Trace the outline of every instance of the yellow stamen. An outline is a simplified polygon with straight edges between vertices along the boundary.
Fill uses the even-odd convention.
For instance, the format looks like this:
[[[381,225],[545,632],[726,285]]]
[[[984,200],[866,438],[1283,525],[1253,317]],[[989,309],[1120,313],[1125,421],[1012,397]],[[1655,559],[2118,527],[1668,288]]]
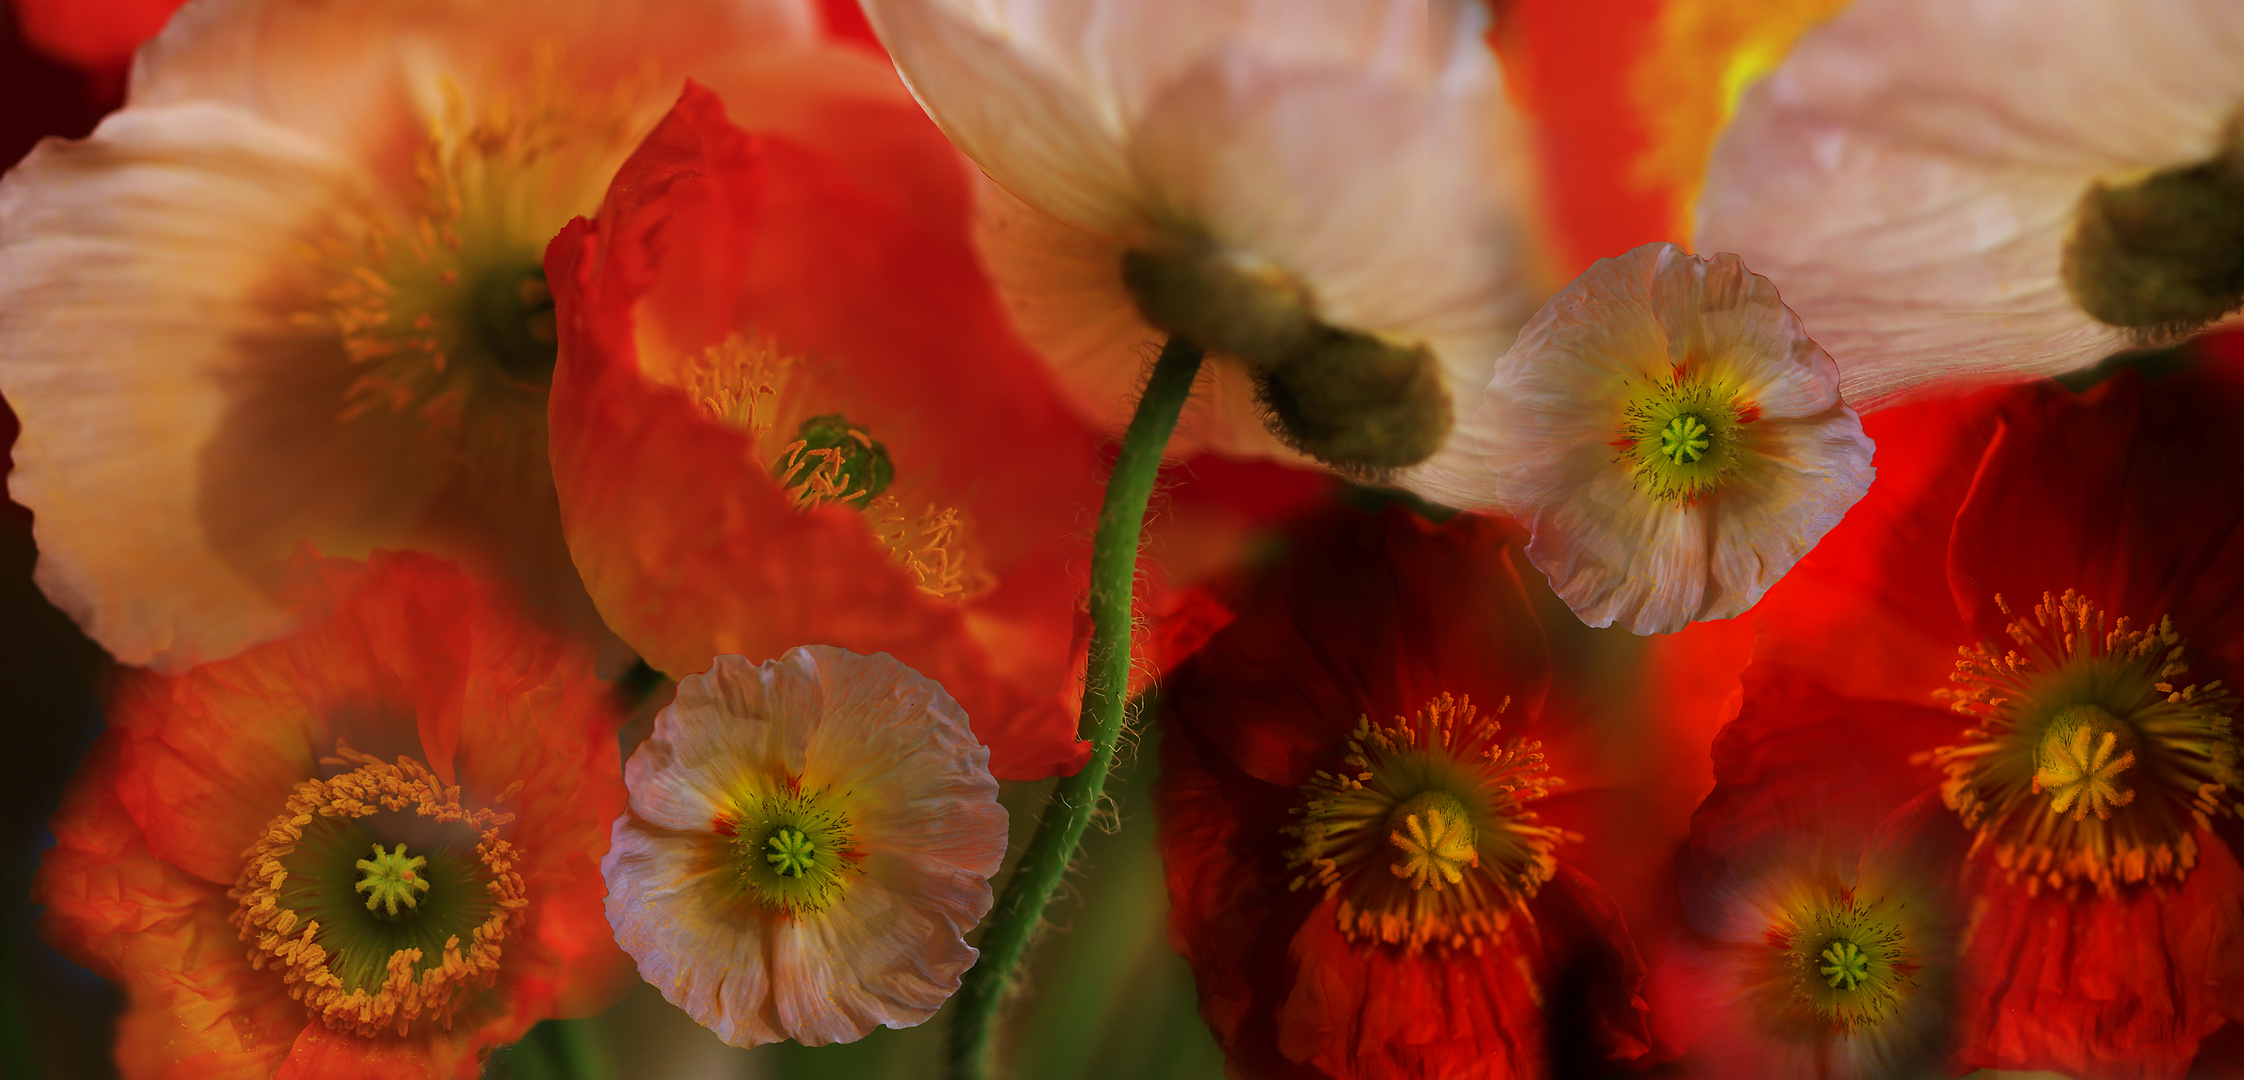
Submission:
[[[346,747],[322,763],[350,769],[332,778],[300,782],[265,832],[248,850],[240,879],[229,894],[238,903],[231,920],[250,949],[254,969],[279,968],[288,993],[329,1029],[371,1038],[390,1030],[404,1036],[416,1020],[448,1025],[454,1013],[477,993],[496,982],[503,943],[520,928],[527,904],[512,845],[497,832],[513,817],[487,809],[466,810],[457,787],[445,787],[425,765],[406,757],[386,763]],[[399,949],[387,958],[385,979],[377,989],[346,986],[334,970],[335,962],[317,920],[306,920],[281,901],[291,873],[284,863],[315,818],[357,819],[383,812],[410,812],[433,823],[461,825],[479,837],[474,852],[486,879],[490,913],[465,942],[452,935],[433,961],[417,948]]]

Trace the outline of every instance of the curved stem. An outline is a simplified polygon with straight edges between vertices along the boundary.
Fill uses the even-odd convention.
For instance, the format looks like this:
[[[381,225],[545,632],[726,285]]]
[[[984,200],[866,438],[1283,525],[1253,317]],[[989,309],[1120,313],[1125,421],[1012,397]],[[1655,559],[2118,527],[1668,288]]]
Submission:
[[[1145,511],[1163,453],[1202,362],[1204,349],[1172,338],[1162,351],[1123,438],[1098,518],[1090,570],[1089,606],[1092,623],[1079,732],[1093,743],[1090,760],[1078,773],[1059,780],[1026,851],[1004,887],[981,941],[979,963],[967,972],[956,997],[950,1048],[951,1069],[957,1080],[980,1080],[991,1075],[993,1038],[1001,999],[1053,892],[1062,879],[1094,812],[1111,766],[1127,700],[1132,622],[1132,595]]]

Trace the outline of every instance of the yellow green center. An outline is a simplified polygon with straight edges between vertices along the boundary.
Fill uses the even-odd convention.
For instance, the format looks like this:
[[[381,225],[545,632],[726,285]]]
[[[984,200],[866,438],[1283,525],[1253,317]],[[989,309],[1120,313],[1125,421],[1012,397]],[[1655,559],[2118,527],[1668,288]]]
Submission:
[[[1903,919],[1903,905],[1882,899],[1865,899],[1846,889],[1826,894],[1790,912],[1776,936],[1786,951],[1793,996],[1821,1021],[1842,1032],[1873,1024],[1891,1014],[1907,995],[1916,991],[1913,957]]]
[[[1631,385],[1620,428],[1612,444],[1619,452],[1614,461],[1626,469],[1638,490],[1656,499],[1688,502],[1712,495],[1725,487],[1735,472],[1750,461],[1747,428],[1758,416],[1758,410],[1723,382],[1678,365],[1665,380],[1647,377]]]
[[[740,798],[737,815],[720,821],[720,829],[729,836],[737,880],[747,893],[764,906],[795,915],[820,912],[846,892],[849,877],[858,871],[855,833],[851,821],[832,792],[806,792],[791,783],[783,791]]]
[[[1467,700],[1443,694],[1412,716],[1382,726],[1361,720],[1335,769],[1318,773],[1304,786],[1298,822],[1285,831],[1299,841],[1287,859],[1302,870],[1292,888],[1318,888],[1338,900],[1336,918],[1350,940],[1400,945],[1409,950],[1468,947],[1499,931],[1555,871],[1554,846],[1568,834],[1538,824],[1529,805],[1553,787],[1537,743],[1501,739],[1495,716],[1481,716]]]
[[[1934,749],[1928,758],[1946,774],[1942,796],[2002,868],[2034,889],[2086,882],[2107,891],[2123,883],[2184,878],[2196,863],[2200,833],[2212,817],[2232,812],[2239,746],[2230,726],[2236,699],[2219,684],[2186,685],[2182,639],[2164,618],[2152,629],[2136,630],[2127,618],[2113,619],[2075,592],[2046,596],[2030,617],[2009,624],[2013,646],[1983,644],[1965,649],[1947,696],[1972,721],[1959,744]]]
[[[785,447],[771,469],[782,485],[787,488],[802,510],[837,502],[862,510],[890,487],[895,469],[885,445],[873,439],[866,428],[852,423],[840,413],[812,416],[801,422],[796,439]]]
[[[418,908],[420,896],[432,887],[423,872],[428,859],[420,856],[406,857],[406,844],[399,842],[393,851],[385,853],[380,843],[372,845],[374,858],[355,861],[355,867],[363,873],[354,890],[366,894],[366,910],[391,919],[401,918],[400,904],[408,915]]]

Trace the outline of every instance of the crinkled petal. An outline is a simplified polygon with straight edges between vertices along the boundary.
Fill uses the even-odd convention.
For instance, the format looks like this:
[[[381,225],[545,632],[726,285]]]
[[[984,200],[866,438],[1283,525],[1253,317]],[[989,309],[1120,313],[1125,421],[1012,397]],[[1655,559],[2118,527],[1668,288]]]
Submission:
[[[805,640],[890,653],[939,682],[968,708],[1001,776],[1035,778],[1075,768],[1088,750],[1075,739],[1071,641],[1079,514],[1096,498],[1096,448],[1004,326],[967,251],[962,219],[945,232],[921,231],[825,157],[782,138],[749,136],[728,124],[716,99],[696,87],[625,167],[596,226],[574,224],[550,249],[549,276],[560,299],[562,347],[552,399],[554,471],[574,560],[608,624],[661,671],[696,672],[722,652],[770,658]],[[928,594],[875,539],[867,516],[837,505],[799,513],[748,433],[729,426],[659,379],[727,337],[773,341],[784,354],[806,359],[804,402],[864,424],[892,453],[906,514],[932,503],[959,510],[995,588],[955,602]],[[953,160],[941,156],[913,164],[946,176]]]
[[[221,105],[194,104],[113,114],[87,142],[46,142],[0,185],[0,387],[23,422],[10,495],[35,511],[42,587],[118,660],[175,670],[228,655],[287,626],[285,611],[254,579],[260,563],[288,550],[230,551],[213,544],[198,451],[218,435],[227,413],[227,382],[246,347],[286,355],[307,348],[285,313],[258,301],[292,259],[293,234],[343,186],[346,165],[320,145]]]
[[[732,1045],[759,1045],[789,1037],[774,1002],[774,921],[763,916],[754,898],[742,896],[731,854],[723,839],[703,828],[684,833],[649,824],[632,814],[616,821],[610,850],[601,866],[608,885],[607,910],[619,945],[637,960],[640,976],[663,993],[664,997]],[[636,794],[639,780],[629,781]]]
[[[1672,632],[1695,620],[1733,617],[1749,607],[1834,525],[1869,486],[1871,447],[1854,412],[1838,400],[1831,361],[1809,340],[1767,279],[1751,273],[1733,256],[1695,259],[1673,244],[1651,244],[1594,265],[1543,308],[1500,362],[1473,425],[1488,449],[1480,491],[1530,525],[1529,556],[1574,611],[1593,627],[1619,622],[1636,633]],[[1686,499],[1646,492],[1633,475],[1628,408],[1649,386],[1699,380],[1723,389],[1738,414],[1736,459],[1711,490]]]
[[[2058,276],[2075,204],[2094,181],[2200,161],[2212,152],[2244,89],[2234,56],[2244,49],[2244,11],[2215,0],[2167,0],[2118,6],[2087,0],[1864,0],[1802,39],[1782,68],[1748,92],[1714,153],[1700,207],[1699,249],[1735,252],[1782,284],[1787,301],[1840,366],[1844,395],[1860,407],[1877,408],[1908,388],[1934,379],[1984,379],[2058,373],[2093,361],[2124,345],[2126,336],[2079,311]]]
[[[734,807],[740,776],[803,776],[811,731],[798,718],[818,715],[825,707],[825,690],[816,665],[805,653],[790,653],[788,657],[762,666],[735,655],[719,656],[708,671],[680,679],[674,702],[657,716],[654,731],[627,764],[626,776],[633,814],[655,826],[679,831],[711,829],[714,818]]]

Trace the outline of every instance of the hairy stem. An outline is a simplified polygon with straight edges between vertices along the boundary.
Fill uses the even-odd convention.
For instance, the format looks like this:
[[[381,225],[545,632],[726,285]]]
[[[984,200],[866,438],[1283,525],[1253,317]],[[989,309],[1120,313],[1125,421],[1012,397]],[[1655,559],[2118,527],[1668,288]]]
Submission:
[[[1092,743],[1091,759],[1080,771],[1059,781],[1026,850],[1000,896],[980,943],[980,960],[965,976],[956,998],[950,1049],[952,1072],[959,1080],[981,1080],[991,1075],[993,1037],[1002,996],[1033,932],[1076,851],[1105,785],[1124,717],[1131,660],[1132,595],[1145,512],[1163,453],[1201,364],[1205,350],[1173,337],[1162,351],[1123,438],[1098,519],[1090,571],[1089,606],[1092,623],[1079,732]]]

